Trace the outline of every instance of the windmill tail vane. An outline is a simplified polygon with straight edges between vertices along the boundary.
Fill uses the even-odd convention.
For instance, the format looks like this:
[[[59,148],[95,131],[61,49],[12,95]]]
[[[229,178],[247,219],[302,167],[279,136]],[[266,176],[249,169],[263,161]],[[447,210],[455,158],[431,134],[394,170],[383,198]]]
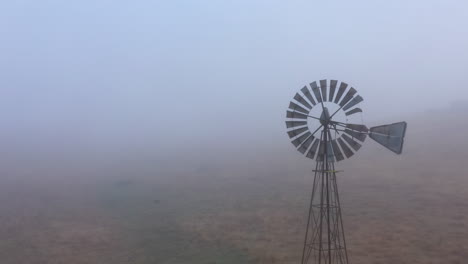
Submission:
[[[340,203],[336,174],[343,171],[336,170],[335,163],[353,156],[361,147],[367,136],[386,148],[397,154],[401,154],[407,125],[406,122],[401,122],[368,128],[358,121],[363,112],[361,108],[357,107],[363,100],[354,88],[345,83],[334,80],[321,80],[305,86],[296,94],[290,103],[286,115],[286,123],[287,133],[296,149],[302,154],[316,162],[310,200],[308,216],[302,253],[301,264],[313,263],[324,264],[338,263],[343,264],[349,263]]]

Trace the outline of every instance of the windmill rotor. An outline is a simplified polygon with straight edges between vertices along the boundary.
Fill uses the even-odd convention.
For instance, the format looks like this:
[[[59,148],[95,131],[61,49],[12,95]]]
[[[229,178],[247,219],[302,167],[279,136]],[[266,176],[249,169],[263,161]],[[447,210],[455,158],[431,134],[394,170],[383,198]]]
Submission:
[[[362,110],[359,105],[365,100],[358,94],[356,89],[344,82],[323,79],[319,81],[314,81],[300,89],[290,102],[286,114],[286,129],[291,142],[299,153],[308,158],[316,161],[313,184],[301,263],[303,264],[310,263],[327,264],[338,263],[345,264],[349,263],[336,178],[336,173],[341,172],[335,169],[335,163],[351,157],[361,148],[367,137],[373,140],[396,154],[402,154],[407,122],[400,122],[372,127],[368,128],[362,121]]]
[[[362,110],[359,106],[365,99],[357,93],[356,89],[350,86],[346,83],[335,80],[319,80],[306,85],[297,93],[289,104],[286,116],[286,120],[287,133],[296,149],[307,157],[313,159],[317,159],[317,147],[322,142],[317,135],[326,124],[330,127],[331,133],[331,138],[332,152],[338,162],[354,155],[368,136],[375,141],[386,148],[398,154],[402,152],[403,144],[406,128],[406,122],[401,122],[368,128],[362,122]],[[319,140],[319,144],[314,145],[314,140]],[[340,112],[342,118],[335,118]],[[344,157],[339,153],[345,153]],[[326,112],[329,116],[324,116]]]

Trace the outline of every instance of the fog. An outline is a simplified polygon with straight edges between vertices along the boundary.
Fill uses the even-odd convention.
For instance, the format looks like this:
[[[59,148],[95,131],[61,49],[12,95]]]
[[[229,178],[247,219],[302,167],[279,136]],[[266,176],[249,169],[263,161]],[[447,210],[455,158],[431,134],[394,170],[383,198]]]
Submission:
[[[1,109],[5,132],[18,135],[24,132],[31,138],[49,135],[78,137],[93,143],[107,141],[109,145],[128,144],[132,137],[143,145],[162,144],[164,149],[181,148],[199,142],[217,144],[220,137],[227,149],[230,142],[259,141],[267,134],[283,134],[284,111],[293,94],[306,83],[320,79],[340,79],[353,85],[365,99],[364,106],[366,120],[448,106],[453,101],[467,99],[468,95],[464,88],[468,23],[466,16],[467,4],[463,1],[365,1],[318,3],[307,1],[257,1],[214,2],[210,1],[140,1],[136,3],[121,1],[82,1],[75,3],[56,1],[7,1],[1,4],[0,31],[2,35],[1,52]]]
[[[288,141],[284,124],[286,108],[296,92],[306,84],[319,79],[337,79],[353,86],[363,98],[363,123],[371,125],[407,120],[409,125],[404,154],[396,157],[373,142],[366,142],[361,153],[339,165],[354,172],[343,184],[353,190],[362,191],[357,183],[381,172],[385,179],[376,180],[375,186],[394,186],[387,194],[396,199],[401,194],[394,181],[402,179],[411,186],[423,184],[420,175],[441,168],[458,168],[463,175],[464,140],[468,95],[466,87],[466,68],[468,61],[468,3],[464,1],[185,1],[84,1],[3,1],[0,5],[0,96],[1,144],[0,177],[5,203],[0,237],[11,241],[0,246],[0,259],[8,263],[33,263],[28,257],[47,262],[54,258],[60,263],[96,263],[113,256],[113,263],[133,258],[144,263],[197,263],[191,255],[178,255],[173,251],[148,242],[156,236],[171,241],[185,240],[188,233],[201,241],[190,244],[191,249],[211,251],[213,240],[225,253],[234,248],[243,252],[227,258],[217,255],[200,258],[199,262],[239,263],[239,254],[254,263],[289,263],[297,255],[285,247],[279,257],[273,254],[281,246],[271,242],[266,246],[244,233],[217,237],[221,229],[241,230],[247,225],[223,226],[222,219],[229,218],[239,224],[254,217],[245,213],[244,201],[264,210],[253,218],[265,220],[255,230],[266,235],[272,228],[285,231],[264,238],[273,241],[288,236],[293,246],[302,225],[312,162],[298,154]],[[463,198],[466,181],[457,185],[458,177],[445,184],[442,192]],[[356,258],[375,264],[375,256],[362,254],[365,242],[356,232],[350,235],[358,241],[354,249]],[[367,208],[380,216],[384,215],[373,202],[362,207],[360,198],[346,192],[350,207]],[[440,144],[444,127],[462,124],[445,145]],[[171,230],[175,225],[183,235],[169,238],[146,230]],[[59,246],[75,239],[83,239],[81,251]],[[437,171],[423,190],[436,193]],[[292,221],[293,229],[285,228],[291,223],[269,224],[268,220],[284,217]],[[161,202],[161,212],[148,210],[147,200]],[[23,243],[31,246],[26,256],[14,253]],[[291,208],[292,220],[284,216],[277,204]],[[350,224],[356,226],[360,219],[349,210]],[[405,201],[398,201],[393,209],[405,209]],[[122,220],[127,213],[135,218],[130,224]],[[446,243],[467,242],[457,236]],[[449,164],[441,162],[452,149]],[[88,232],[101,234],[90,242]],[[422,260],[412,251],[403,255]],[[199,209],[180,217],[179,212]],[[119,245],[107,243],[118,237]],[[81,231],[70,231],[77,223]],[[216,225],[203,224],[212,218]],[[152,246],[141,246],[142,239]],[[201,225],[185,224],[195,220]],[[148,223],[165,223],[156,227]],[[133,226],[141,227],[135,234]]]

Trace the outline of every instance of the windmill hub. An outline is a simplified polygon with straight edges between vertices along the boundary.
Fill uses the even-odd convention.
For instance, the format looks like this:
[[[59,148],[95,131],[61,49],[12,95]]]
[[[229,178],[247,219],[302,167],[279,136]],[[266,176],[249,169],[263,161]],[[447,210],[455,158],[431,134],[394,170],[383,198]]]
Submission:
[[[328,124],[331,120],[329,112],[327,107],[324,107],[324,108],[320,117],[320,123],[325,126],[328,125]]]
[[[306,264],[314,263],[321,264],[349,264],[348,257],[336,177],[335,163],[353,156],[361,147],[367,136],[383,146],[397,154],[401,155],[406,128],[406,122],[401,122],[369,128],[362,123],[361,109],[359,105],[363,100],[354,88],[345,83],[334,80],[321,80],[305,86],[296,94],[290,103],[286,116],[287,133],[296,149],[308,158],[316,161],[308,218],[305,235],[301,263]]]

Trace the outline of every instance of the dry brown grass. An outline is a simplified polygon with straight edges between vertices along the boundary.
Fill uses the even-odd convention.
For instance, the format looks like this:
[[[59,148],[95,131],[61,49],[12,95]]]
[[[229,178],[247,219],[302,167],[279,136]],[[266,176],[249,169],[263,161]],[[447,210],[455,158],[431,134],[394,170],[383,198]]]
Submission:
[[[300,156],[286,142],[243,152],[226,154],[227,158],[205,157],[203,161],[186,159],[182,166],[180,160],[153,166],[123,162],[107,171],[80,170],[80,175],[67,178],[57,171],[51,173],[39,172],[41,176],[27,179],[6,174],[0,188],[0,264],[19,264],[65,263],[70,264],[113,263],[204,263],[247,263],[246,254],[251,263],[297,263],[301,251],[311,177],[311,163]],[[460,128],[447,137],[443,137],[443,124],[451,123],[450,113],[438,113],[430,119],[419,117],[410,120],[405,150],[403,156],[396,156],[369,141],[357,156],[338,166],[346,171],[338,176],[349,253],[352,263],[372,264],[417,263],[468,263],[468,176],[466,163],[468,155],[468,121],[453,116]],[[97,174],[107,174],[112,176],[101,177]]]

